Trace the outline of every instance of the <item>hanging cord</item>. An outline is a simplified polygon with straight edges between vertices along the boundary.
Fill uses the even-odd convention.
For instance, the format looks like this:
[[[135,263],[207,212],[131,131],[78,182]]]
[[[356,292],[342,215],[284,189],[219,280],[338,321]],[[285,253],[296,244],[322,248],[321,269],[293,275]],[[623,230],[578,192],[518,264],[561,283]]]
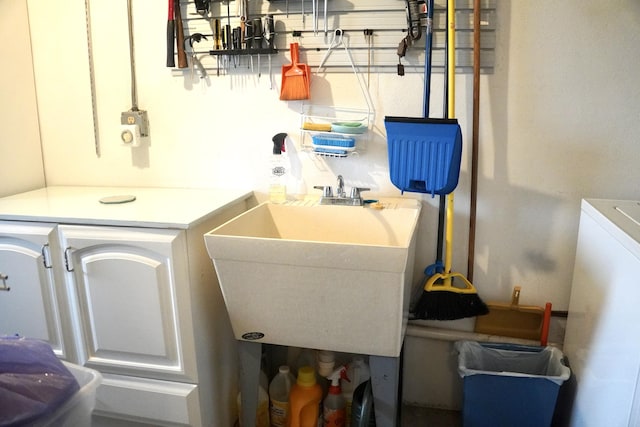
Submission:
[[[130,55],[130,62],[131,84],[131,101],[132,105],[131,110],[134,111],[138,111],[137,92],[136,78],[135,65],[135,59],[133,33],[132,3],[131,0],[127,0],[128,27]]]

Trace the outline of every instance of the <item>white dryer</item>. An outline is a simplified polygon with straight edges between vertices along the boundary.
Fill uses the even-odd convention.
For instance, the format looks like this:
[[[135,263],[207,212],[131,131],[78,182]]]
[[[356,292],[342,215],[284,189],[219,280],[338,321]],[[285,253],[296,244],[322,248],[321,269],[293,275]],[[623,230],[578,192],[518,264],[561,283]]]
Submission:
[[[582,200],[580,221],[569,311],[563,352],[567,355],[577,380],[577,390],[572,415],[572,426],[640,426],[640,388],[639,384],[640,362],[640,201]]]

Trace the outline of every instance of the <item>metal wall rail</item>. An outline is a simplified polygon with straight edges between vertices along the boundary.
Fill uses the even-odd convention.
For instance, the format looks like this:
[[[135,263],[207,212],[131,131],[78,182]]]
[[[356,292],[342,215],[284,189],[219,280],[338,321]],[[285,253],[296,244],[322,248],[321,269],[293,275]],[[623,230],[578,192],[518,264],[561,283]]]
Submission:
[[[341,29],[357,67],[366,67],[370,72],[387,73],[396,73],[399,60],[397,52],[399,44],[408,32],[406,0],[327,0],[326,24],[327,34],[325,34],[324,1],[316,0],[319,9],[315,20],[311,9],[312,0],[245,0],[247,7],[247,21],[272,15],[275,23],[274,53],[268,54],[262,49],[260,67],[265,72],[267,64],[266,54],[271,56],[272,68],[290,63],[289,44],[297,41],[300,47],[300,60],[313,68],[318,66],[328,47],[334,30]],[[189,55],[194,54],[204,69],[217,75],[231,73],[254,72],[258,62],[257,51],[209,53],[215,50],[215,21],[219,20],[221,26],[228,25],[232,28],[240,26],[239,6],[241,0],[211,1],[205,14],[197,13],[195,1],[180,0],[180,4],[184,25],[185,41],[194,34],[206,36],[191,47],[187,41],[186,49]],[[473,73],[473,0],[456,0],[456,72],[461,73]],[[481,69],[483,73],[492,73],[495,62],[496,0],[483,0],[480,19],[481,35]],[[434,10],[432,68],[434,73],[443,72],[445,57],[446,25],[445,0],[437,0]],[[424,64],[424,45],[425,35],[410,45],[401,61],[406,73],[422,73]],[[339,72],[350,71],[348,56],[341,50],[335,50],[324,72]],[[180,74],[185,70],[175,69],[173,73]],[[219,70],[223,62],[222,74]]]

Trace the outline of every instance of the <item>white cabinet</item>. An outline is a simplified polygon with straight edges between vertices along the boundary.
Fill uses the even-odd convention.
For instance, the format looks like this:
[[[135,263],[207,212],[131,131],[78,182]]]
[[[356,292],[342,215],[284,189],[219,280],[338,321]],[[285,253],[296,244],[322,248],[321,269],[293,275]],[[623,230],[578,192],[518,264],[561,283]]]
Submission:
[[[60,307],[63,296],[58,294],[55,283],[50,241],[55,242],[55,226],[48,224],[15,223],[2,221],[0,225],[0,275],[4,280],[0,294],[0,335],[11,335],[18,334],[48,341],[58,357],[67,358],[69,350],[63,338],[63,328]]]
[[[191,325],[188,287],[177,285],[189,282],[185,230],[166,230],[114,227],[95,227],[59,225],[60,245],[64,255],[66,285],[72,298],[70,303],[76,316],[74,323],[78,325],[79,360],[82,364],[104,372],[169,379],[197,381],[195,361],[185,357],[182,344],[183,336],[189,346],[193,347],[193,329]]]
[[[9,291],[0,291],[0,333],[17,333],[50,341],[59,357],[100,371],[105,379],[97,391],[95,415],[160,425],[231,426],[235,418],[235,398],[237,391],[237,350],[213,267],[204,245],[204,233],[245,210],[249,195],[188,190],[126,189],[138,198],[129,205],[101,205],[98,198],[111,194],[102,188],[59,187],[0,199],[0,272],[8,277]],[[47,203],[33,202],[41,198]]]

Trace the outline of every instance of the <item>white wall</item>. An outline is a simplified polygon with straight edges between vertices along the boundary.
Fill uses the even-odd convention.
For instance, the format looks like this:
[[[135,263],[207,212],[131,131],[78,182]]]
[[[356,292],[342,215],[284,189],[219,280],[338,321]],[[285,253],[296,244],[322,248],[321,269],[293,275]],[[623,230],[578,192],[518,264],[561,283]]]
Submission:
[[[3,58],[0,82],[0,162],[0,197],[44,186],[44,174],[42,160],[33,72],[26,0],[0,0],[0,39],[6,41],[0,44],[0,58]]]
[[[557,310],[567,309],[580,202],[581,197],[640,199],[639,160],[640,81],[637,77],[640,61],[640,3],[633,0],[610,2],[583,0],[527,2],[498,1],[497,42],[495,72],[481,77],[481,120],[477,244],[474,282],[484,300],[507,299],[514,284],[523,286],[522,304],[552,302]],[[132,185],[187,187],[236,186],[265,191],[272,134],[286,131],[298,142],[299,102],[279,102],[277,90],[270,90],[265,68],[261,79],[242,73],[210,78],[210,85],[192,86],[188,73],[173,73],[164,67],[166,11],[153,0],[133,0],[139,107],[148,110],[152,132],[149,146],[134,150],[119,145],[119,113],[131,108],[129,78],[126,0],[92,1],[92,33],[97,89],[97,105],[101,155],[97,157],[94,149],[83,0],[56,1],[28,0],[47,184]],[[346,177],[347,185],[371,186],[373,195],[400,193],[389,183],[383,121],[384,115],[421,115],[423,76],[372,75],[370,91],[376,105],[376,135],[360,157],[319,162],[304,152],[296,156],[302,167],[300,192],[313,192],[313,185],[332,184],[339,172]],[[330,75],[312,80],[313,102],[340,105],[364,105],[352,75]],[[466,272],[469,183],[469,157],[466,153],[456,200],[454,270]],[[426,197],[418,245],[416,280],[434,259],[437,200]],[[458,74],[456,107],[468,149],[471,140],[472,76]],[[434,73],[433,116],[438,116],[442,76]]]

